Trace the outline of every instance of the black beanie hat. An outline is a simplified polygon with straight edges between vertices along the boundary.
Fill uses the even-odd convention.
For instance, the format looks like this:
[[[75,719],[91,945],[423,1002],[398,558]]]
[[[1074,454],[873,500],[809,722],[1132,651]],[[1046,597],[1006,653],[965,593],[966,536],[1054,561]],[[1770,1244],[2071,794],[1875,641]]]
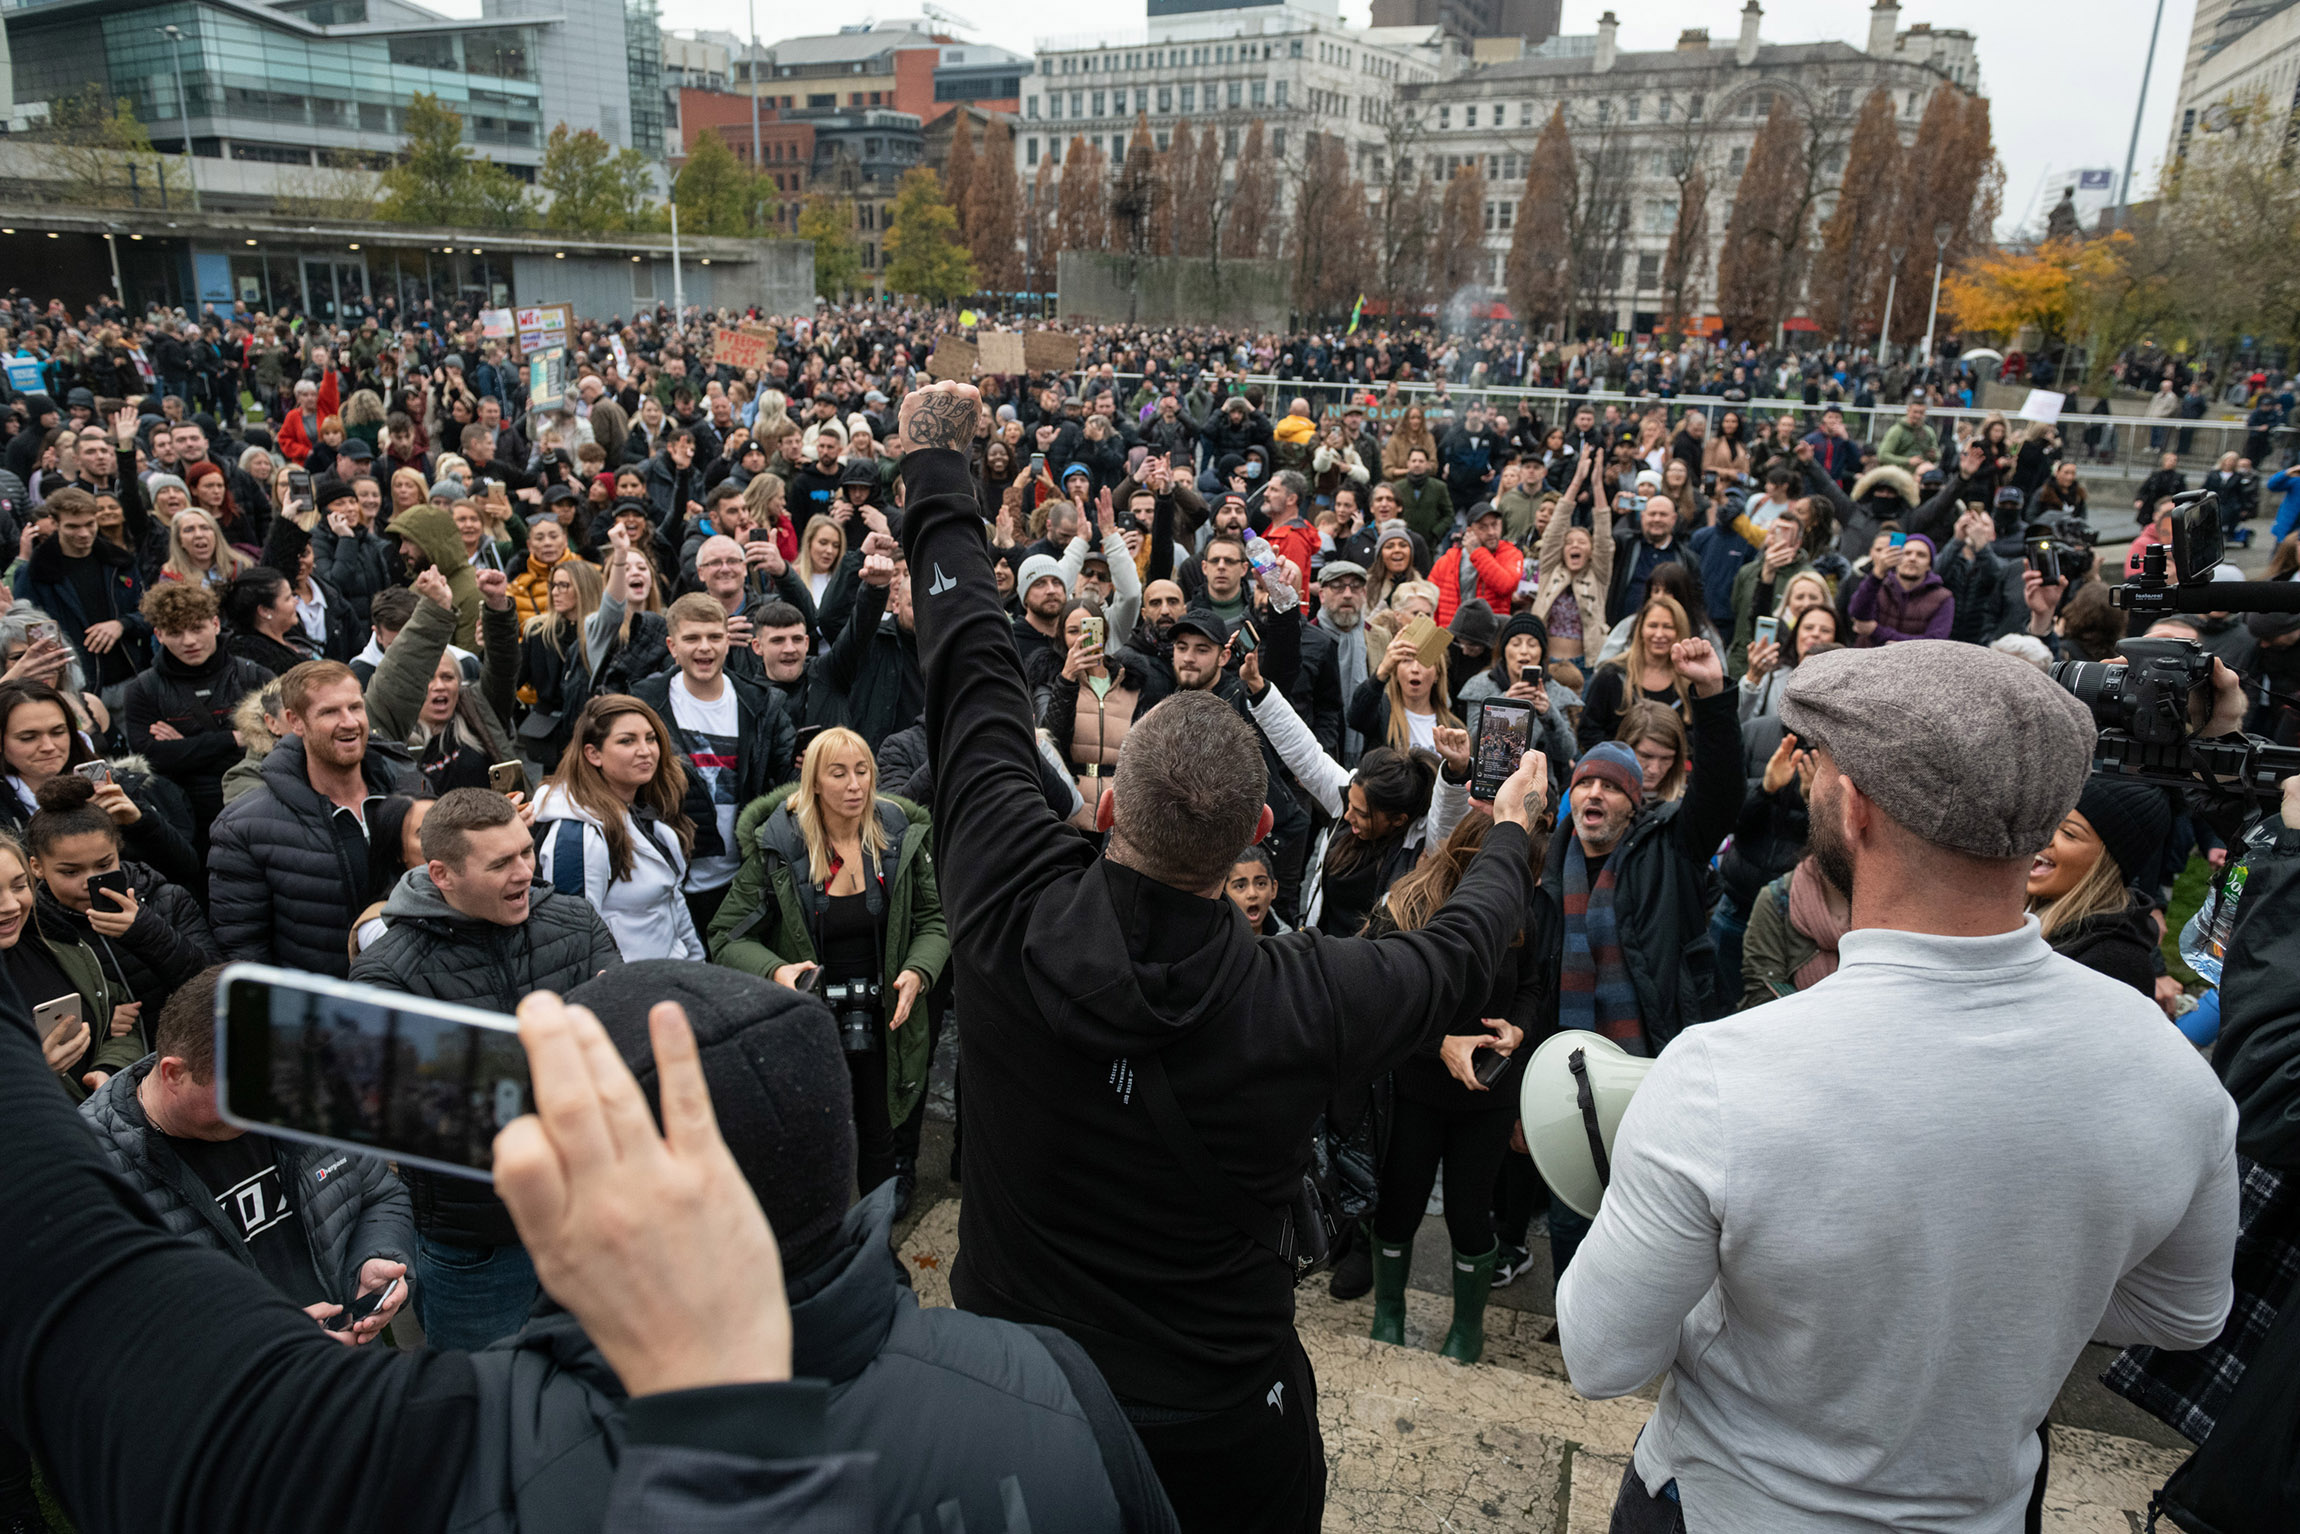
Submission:
[[[1529,610],[1512,614],[1503,626],[1495,647],[1497,653],[1506,651],[1509,640],[1514,636],[1522,634],[1534,636],[1539,641],[1545,661],[1550,645],[1549,635],[1544,622]]]
[[[2164,790],[2132,778],[2098,774],[2089,778],[2076,807],[2100,839],[2106,854],[2113,859],[2126,885],[2153,880],[2158,862],[2171,832],[2172,813]]]
[[[765,1211],[780,1247],[785,1273],[794,1279],[814,1271],[836,1255],[856,1173],[850,1078],[831,1014],[820,1000],[770,981],[718,966],[671,960],[649,960],[624,965],[572,989],[565,999],[597,1014],[660,1119],[659,1088],[646,1020],[654,1002],[669,1000],[683,1006],[695,1037],[719,1130]]]
[[[337,501],[356,498],[356,492],[349,482],[331,473],[321,476],[313,485],[313,506],[323,511]]]
[[[1500,628],[1490,605],[1481,598],[1471,598],[1457,608],[1448,627],[1456,643],[1489,647],[1495,644]]]

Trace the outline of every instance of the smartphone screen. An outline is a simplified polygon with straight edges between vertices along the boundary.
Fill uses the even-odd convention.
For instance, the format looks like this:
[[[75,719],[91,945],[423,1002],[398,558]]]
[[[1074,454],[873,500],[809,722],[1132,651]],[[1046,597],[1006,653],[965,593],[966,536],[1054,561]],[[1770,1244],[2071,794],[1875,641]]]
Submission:
[[[2047,585],[2058,584],[2061,579],[2059,552],[2048,540],[2034,540],[2027,545],[2028,566],[2039,573],[2043,583]]]
[[[309,472],[300,468],[289,470],[288,481],[291,492],[298,496],[306,496],[310,493],[312,481]]]
[[[496,1131],[532,1107],[527,1062],[510,1017],[297,972],[244,963],[227,966],[217,992],[218,1108],[228,1123],[302,1140],[371,1152],[445,1173],[488,1180]]]
[[[1533,710],[1531,704],[1518,698],[1494,697],[1483,700],[1473,758],[1472,798],[1490,802],[1510,775],[1516,771],[1525,752],[1531,747],[1533,731]]]
[[[1755,642],[1764,643],[1777,642],[1779,623],[1777,618],[1772,616],[1761,616],[1756,619],[1753,626]]]
[[[1906,532],[1896,531],[1889,534],[1889,546],[1896,549],[1902,548],[1906,546],[1908,536]]]

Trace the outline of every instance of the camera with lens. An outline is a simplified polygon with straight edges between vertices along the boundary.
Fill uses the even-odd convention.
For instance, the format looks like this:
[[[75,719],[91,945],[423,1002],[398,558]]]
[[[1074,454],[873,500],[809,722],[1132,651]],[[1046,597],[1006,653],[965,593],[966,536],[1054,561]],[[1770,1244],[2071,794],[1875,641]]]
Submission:
[[[841,1048],[849,1054],[873,1054],[880,1048],[882,1035],[880,1025],[882,984],[876,978],[851,981],[827,981],[822,988],[822,997],[835,1016]]]
[[[2053,679],[2088,707],[2099,728],[2094,768],[2184,791],[2206,820],[2232,825],[2263,802],[2278,797],[2284,780],[2300,773],[2300,750],[2246,734],[2204,737],[2216,708],[2215,659],[2195,639],[2141,638],[2122,641],[2115,661],[2061,662],[2050,668]],[[2147,547],[2139,575],[2110,591],[2112,606],[2155,618],[2207,612],[2300,611],[2300,582],[2215,582],[2223,548],[2216,498],[2209,491],[2178,495],[2171,544]]]

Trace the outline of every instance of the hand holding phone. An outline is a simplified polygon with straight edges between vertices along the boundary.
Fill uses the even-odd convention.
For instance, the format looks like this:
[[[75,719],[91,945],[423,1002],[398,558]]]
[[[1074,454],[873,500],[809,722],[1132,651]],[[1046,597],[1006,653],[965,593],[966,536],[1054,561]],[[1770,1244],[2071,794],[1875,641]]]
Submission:
[[[1477,733],[1473,748],[1473,771],[1470,798],[1489,804],[1518,767],[1533,740],[1533,706],[1524,700],[1500,696],[1485,699],[1481,707]]]

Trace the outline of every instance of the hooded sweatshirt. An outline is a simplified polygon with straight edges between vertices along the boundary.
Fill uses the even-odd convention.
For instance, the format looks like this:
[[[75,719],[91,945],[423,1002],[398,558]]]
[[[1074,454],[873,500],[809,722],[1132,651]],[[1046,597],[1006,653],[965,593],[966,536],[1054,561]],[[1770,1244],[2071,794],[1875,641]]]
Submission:
[[[448,581],[458,617],[453,643],[464,649],[475,648],[480,597],[476,576],[470,567],[450,511],[424,503],[406,510],[393,518],[391,530],[396,536],[416,544]]]
[[[1532,880],[1523,829],[1498,825],[1447,905],[1420,931],[1375,940],[1257,939],[1233,904],[1172,888],[1102,857],[1088,837],[1057,820],[1040,793],[1028,690],[993,578],[966,460],[953,450],[915,450],[904,463],[911,499],[903,536],[920,591],[917,629],[930,741],[937,742],[937,871],[953,934],[957,1006],[970,1021],[960,1043],[970,1105],[969,1182],[952,1291],[965,1310],[1059,1328],[1083,1345],[1123,1401],[1187,1410],[1215,1411],[1267,1392],[1294,1340],[1292,1268],[1224,1215],[1240,1194],[1268,1211],[1288,1207],[1299,1190],[1313,1124],[1336,1087],[1386,1070],[1486,998],[1498,955],[1524,924]],[[1156,1061],[1186,1122],[1223,1173],[1224,1189],[1205,1187],[1153,1122],[1140,1090],[1141,1069]]]

